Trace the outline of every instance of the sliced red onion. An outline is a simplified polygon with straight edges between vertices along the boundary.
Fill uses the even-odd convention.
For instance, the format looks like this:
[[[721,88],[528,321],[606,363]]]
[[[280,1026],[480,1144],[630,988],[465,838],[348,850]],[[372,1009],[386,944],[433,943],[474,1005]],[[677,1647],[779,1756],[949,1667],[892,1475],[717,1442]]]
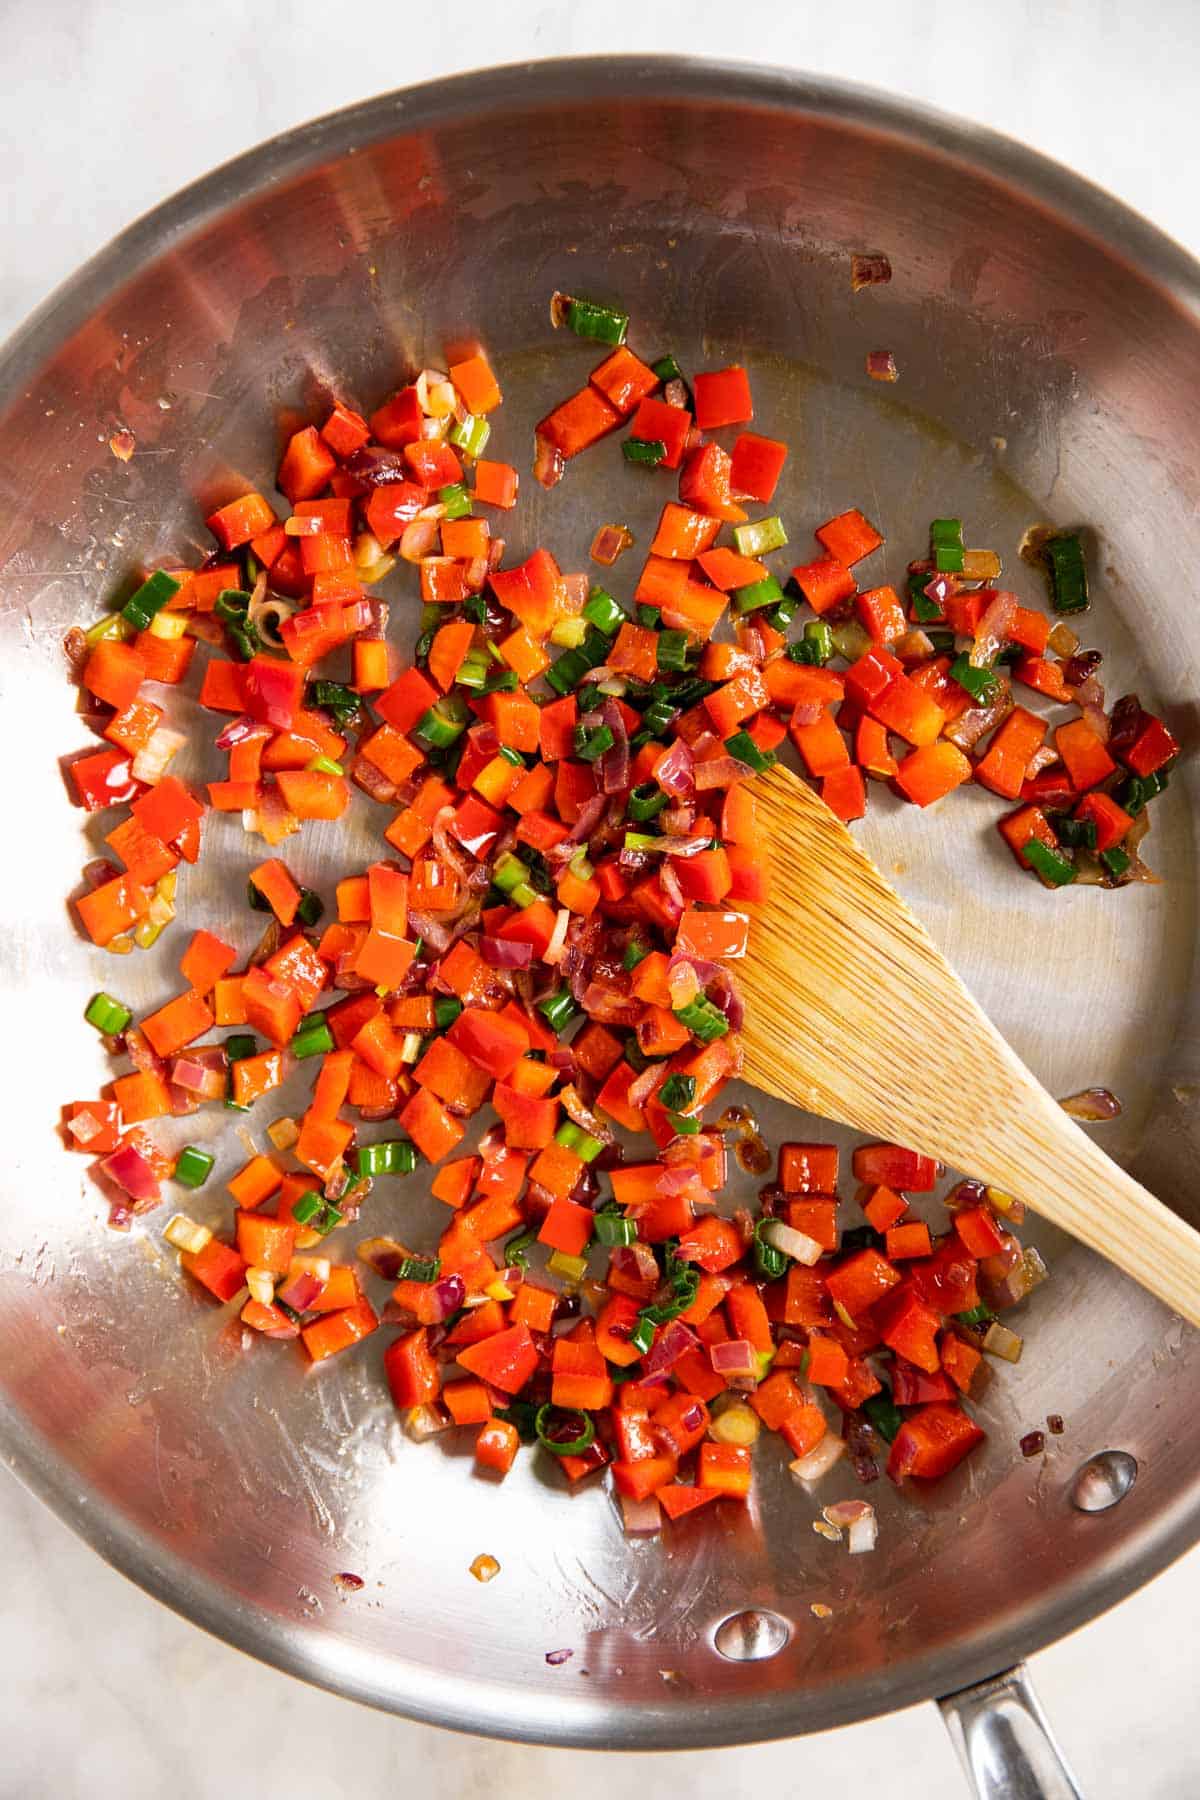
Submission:
[[[565,953],[567,931],[570,925],[571,913],[565,908],[558,908],[554,929],[543,956],[542,960],[552,966],[557,966],[562,960]]]
[[[624,1493],[619,1496],[626,1536],[646,1536],[655,1534],[661,1529],[662,1519],[661,1509],[657,1498],[653,1494],[644,1499],[633,1499]]]
[[[287,1279],[283,1286],[276,1291],[276,1299],[291,1307],[294,1311],[302,1313],[310,1309],[323,1292],[327,1284],[311,1270],[301,1269]]]
[[[680,799],[688,798],[695,792],[694,759],[692,748],[680,737],[672,745],[655,770],[655,780],[665,793]]]
[[[565,468],[565,460],[561,451],[540,433],[535,433],[535,452],[533,468],[534,477],[543,488],[549,490],[561,481]]]
[[[410,932],[415,936],[420,936],[428,947],[438,954],[449,948],[451,941],[450,929],[442,919],[421,909],[410,909],[408,916]]]
[[[707,996],[727,1018],[732,1032],[741,1032],[744,1023],[745,1009],[740,993],[732,976],[727,969],[718,965],[715,974],[707,984]]]
[[[215,740],[215,746],[218,750],[227,751],[241,743],[261,738],[265,739],[271,735],[270,729],[265,723],[244,714],[228,723]]]
[[[635,1077],[627,1092],[627,1101],[629,1106],[637,1110],[642,1108],[654,1092],[662,1074],[661,1065],[652,1064]]]
[[[709,1349],[709,1359],[714,1372],[724,1375],[756,1374],[758,1369],[758,1356],[751,1342],[743,1338],[710,1344]]]
[[[398,789],[376,766],[361,755],[356,755],[350,767],[350,775],[353,782],[372,799],[385,804],[394,804],[398,797]]]
[[[808,700],[802,699],[797,701],[792,710],[792,722],[798,726],[805,726],[814,724],[818,722],[825,710],[825,702],[816,699]]]
[[[101,1171],[137,1203],[157,1203],[161,1198],[161,1188],[151,1165],[132,1144],[126,1142],[100,1163]]]
[[[561,1091],[558,1097],[571,1120],[584,1131],[604,1144],[612,1143],[613,1132],[585,1103],[574,1085],[570,1084]]]
[[[89,888],[94,889],[120,877],[120,872],[114,864],[106,859],[100,858],[88,862],[83,868],[82,875]]]
[[[405,526],[399,541],[399,554],[403,559],[412,563],[419,563],[434,552],[439,538],[440,525],[436,518],[418,517],[413,519]]]
[[[643,1004],[609,985],[593,980],[585,988],[581,1003],[585,1011],[596,1021],[607,1024],[638,1025],[644,1010]]]
[[[584,802],[577,820],[570,830],[565,843],[571,845],[577,845],[587,840],[605,812],[608,798],[603,794],[598,794],[592,798]]]
[[[844,1456],[846,1447],[843,1438],[827,1432],[817,1445],[804,1456],[793,1460],[789,1465],[789,1472],[796,1481],[806,1484],[816,1484]]]
[[[810,1236],[774,1218],[764,1229],[762,1236],[779,1251],[793,1260],[807,1267],[815,1266],[823,1254],[823,1246]]]
[[[480,955],[489,966],[496,969],[526,969],[533,961],[533,947],[531,943],[505,939],[484,935],[480,941]]]
[[[623,715],[616,699],[608,697],[601,710],[601,720],[612,731],[614,743],[601,757],[599,767],[600,787],[605,796],[622,793],[630,784],[630,772],[631,760],[628,735]]]
[[[199,1110],[200,1102],[195,1094],[179,1086],[172,1081],[166,1083],[171,1117],[185,1117],[190,1116]]]
[[[696,821],[696,808],[694,802],[685,802],[676,806],[667,808],[660,814],[659,821],[662,832],[667,835],[687,836],[692,834]]]
[[[720,787],[727,787],[744,777],[746,773],[746,765],[731,756],[720,756],[697,761],[695,767],[695,782],[697,791],[703,792]]]
[[[67,1122],[66,1129],[81,1147],[85,1147],[104,1130],[104,1122],[96,1117],[90,1110],[83,1109]]]
[[[650,1376],[668,1371],[687,1350],[696,1346],[698,1341],[694,1332],[677,1318],[663,1326],[651,1348],[643,1357],[643,1368],[646,1375]]]
[[[614,1247],[611,1253],[610,1268],[625,1279],[642,1284],[658,1283],[660,1273],[657,1261],[650,1246],[640,1241],[630,1245]]]
[[[1060,1107],[1074,1118],[1094,1122],[1107,1121],[1119,1116],[1122,1110],[1122,1103],[1109,1089],[1093,1087],[1060,1100]]]
[[[968,659],[974,667],[990,667],[1008,639],[1017,608],[1017,598],[1014,593],[1004,590],[994,590],[975,630],[973,643]]]
[[[465,1284],[461,1275],[454,1273],[443,1277],[434,1284],[432,1298],[438,1322],[446,1319],[462,1305],[466,1296]]]
[[[994,699],[985,705],[967,708],[944,728],[944,735],[962,751],[968,752],[975,747],[986,734],[1003,722],[1014,709],[1012,693],[1007,680],[1000,678],[996,684],[997,690]]]

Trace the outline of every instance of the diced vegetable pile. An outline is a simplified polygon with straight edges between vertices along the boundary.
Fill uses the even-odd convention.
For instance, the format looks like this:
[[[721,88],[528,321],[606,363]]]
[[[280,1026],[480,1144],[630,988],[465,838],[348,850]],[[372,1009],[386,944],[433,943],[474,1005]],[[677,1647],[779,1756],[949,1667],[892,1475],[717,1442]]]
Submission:
[[[676,481],[627,604],[540,548],[514,563],[492,526],[517,504],[517,469],[485,456],[501,391],[483,350],[464,346],[364,417],[345,403],[289,439],[276,480],[286,509],[255,492],[233,498],[206,521],[217,546],[198,569],[156,568],[121,607],[67,641],[100,748],[69,763],[70,786],[85,810],[122,809],[73,909],[92,943],[122,955],[154,943],[187,895],[176,883],[224,812],[266,842],[245,895],[230,892],[227,928],[196,930],[179,962],[183,990],[137,1022],[117,997],[97,993],[85,1014],[123,1066],[102,1096],[66,1108],[66,1142],[96,1158],[116,1227],[161,1203],[164,1184],[202,1189],[215,1152],[156,1141],[155,1122],[212,1108],[246,1115],[269,1139],[226,1184],[237,1211],[224,1230],[176,1212],[165,1229],[188,1275],[261,1337],[297,1340],[315,1363],[388,1326],[385,1378],[414,1436],[469,1428],[478,1464],[504,1474],[522,1442],[540,1444],[573,1483],[608,1465],[632,1532],[751,1488],[751,1446],[763,1428],[785,1440],[798,1479],[815,1480],[845,1454],[866,1480],[883,1445],[893,1478],[942,1476],[984,1436],[964,1407],[987,1353],[1015,1360],[1021,1339],[996,1319],[1045,1275],[1012,1234],[1018,1203],[970,1181],[951,1190],[948,1229],[936,1234],[908,1206],[940,1173],[926,1157],[885,1143],[854,1151],[854,1223],[842,1222],[836,1147],[785,1143],[756,1215],[718,1211],[729,1151],[760,1176],[771,1163],[746,1109],[713,1110],[741,1066],[742,1004],[733,978],[770,876],[752,780],[790,738],[804,770],[843,821],[863,816],[871,780],[924,808],[971,779],[1016,806],[998,822],[1019,863],[1050,886],[1149,879],[1137,848],[1178,746],[1132,694],[1105,712],[1098,657],[1065,622],[1089,604],[1080,537],[1048,534],[1042,546],[1057,621],[998,587],[999,557],[965,547],[960,520],[936,519],[899,589],[860,572],[884,539],[856,508],[826,520],[784,587],[770,563],[789,543],[772,503],[788,446],[753,432],[750,375],[738,366],[685,378],[672,356],[647,364],[626,347],[627,317],[608,306],[555,294],[552,317],[609,350],[586,383],[538,426],[535,474],[552,487],[575,455],[625,427],[613,482]],[[307,820],[338,821],[357,787],[377,809],[378,857],[365,869],[333,871],[324,897],[299,885],[278,852]],[[377,1235],[334,1257],[380,1182],[421,1171],[448,1215],[437,1247]],[[219,727],[228,769],[200,791],[169,768],[188,740],[159,703],[187,680]],[[403,667],[375,583],[406,564],[420,575],[414,658]],[[309,1064],[316,1075],[304,1114],[259,1126],[258,1103]],[[633,539],[623,525],[600,525],[592,556],[611,568]],[[1048,722],[1033,697],[1070,710]],[[392,1284],[381,1314],[368,1284]]]

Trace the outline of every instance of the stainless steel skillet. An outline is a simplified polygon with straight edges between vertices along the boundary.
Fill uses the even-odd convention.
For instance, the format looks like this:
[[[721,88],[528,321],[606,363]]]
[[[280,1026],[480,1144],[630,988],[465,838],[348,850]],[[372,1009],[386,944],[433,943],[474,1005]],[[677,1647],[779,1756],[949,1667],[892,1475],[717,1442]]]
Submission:
[[[1102,194],[1002,138],[853,89],[684,59],[618,59],[505,69],[381,98],[265,145],[141,220],[54,296],[0,356],[0,726],[6,746],[9,868],[0,959],[10,1030],[0,1101],[7,1158],[0,1274],[0,1434],[11,1466],[114,1563],[195,1621],[278,1665],[369,1702],[471,1730],[598,1747],[696,1747],[827,1727],[981,1681],[1113,1602],[1195,1540],[1200,1512],[1191,1334],[1082,1251],[1048,1243],[1054,1275],[1026,1310],[1024,1360],[988,1394],[989,1449],[954,1482],[916,1499],[881,1496],[881,1551],[853,1562],[810,1530],[815,1507],[772,1465],[750,1514],[631,1547],[602,1493],[563,1494],[532,1464],[498,1490],[475,1481],[464,1458],[404,1441],[381,1395],[377,1348],[307,1377],[288,1356],[244,1355],[159,1251],[158,1217],[130,1241],[105,1232],[102,1200],[52,1138],[59,1102],[95,1091],[103,1066],[78,1017],[93,987],[113,984],[136,1005],[168,992],[179,944],[115,966],[68,937],[61,908],[89,851],[65,800],[55,759],[84,743],[61,672],[60,639],[137,560],[201,545],[200,511],[271,468],[284,415],[339,391],[369,401],[458,331],[484,329],[508,393],[496,449],[526,468],[531,423],[589,368],[587,348],[548,339],[545,299],[554,286],[619,297],[637,319],[637,343],[694,367],[749,360],[762,423],[795,447],[781,510],[798,532],[842,506],[860,503],[888,529],[897,575],[930,516],[957,513],[1015,569],[1019,536],[1037,518],[1088,527],[1096,576],[1093,636],[1116,693],[1136,686],[1188,744],[1196,740],[1200,271],[1183,253]],[[1022,1055],[1055,1091],[1109,1085],[1126,1104],[1105,1140],[1158,1194],[1187,1209],[1199,1144],[1193,776],[1184,768],[1165,798],[1150,846],[1165,886],[1051,896],[1014,876],[982,794],[923,819],[878,803],[864,837]],[[642,542],[662,494],[604,458],[516,516],[521,542],[548,541],[576,568],[614,493]],[[1136,1459],[1137,1483],[1099,1515],[1073,1505],[1079,1468],[1105,1449]],[[380,1228],[432,1229],[437,1209],[413,1184],[380,1201]],[[851,296],[849,255],[887,252],[894,282]],[[342,866],[376,841],[377,818],[363,802],[335,852]],[[1025,1463],[1014,1446],[1052,1412],[1067,1420],[1044,1459]],[[258,857],[229,821],[211,863],[241,871]],[[882,393],[863,374],[868,350],[892,349],[902,380]],[[296,862],[316,885],[333,840],[309,834]],[[187,910],[214,923],[228,914],[201,874]],[[503,1566],[485,1589],[466,1570],[481,1550]],[[823,1129],[762,1109],[773,1136]],[[108,449],[117,425],[137,435],[129,464]],[[348,1570],[367,1582],[352,1599],[332,1579]]]

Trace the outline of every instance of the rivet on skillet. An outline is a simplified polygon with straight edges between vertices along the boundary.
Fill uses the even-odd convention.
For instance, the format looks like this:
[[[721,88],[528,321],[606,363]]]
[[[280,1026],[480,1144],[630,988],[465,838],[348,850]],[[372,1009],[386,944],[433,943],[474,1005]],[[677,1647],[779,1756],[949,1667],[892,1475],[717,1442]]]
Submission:
[[[729,1660],[748,1661],[765,1660],[777,1654],[788,1642],[791,1629],[787,1620],[772,1611],[751,1608],[730,1616],[715,1629],[714,1642],[717,1651]]]
[[[1103,1512],[1117,1504],[1134,1486],[1138,1473],[1138,1463],[1130,1453],[1104,1449],[1082,1465],[1075,1477],[1070,1490],[1071,1503],[1079,1510],[1089,1513]]]

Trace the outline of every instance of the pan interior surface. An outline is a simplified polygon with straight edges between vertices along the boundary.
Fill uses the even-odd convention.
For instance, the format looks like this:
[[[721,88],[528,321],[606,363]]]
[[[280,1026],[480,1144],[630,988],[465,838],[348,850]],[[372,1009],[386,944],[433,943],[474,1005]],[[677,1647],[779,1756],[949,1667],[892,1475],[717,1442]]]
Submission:
[[[0,690],[14,824],[7,929],[0,950],[12,1052],[2,1096],[8,1164],[0,1276],[0,1419],[11,1465],[109,1558],[178,1610],[251,1652],[360,1699],[446,1724],[553,1742],[632,1748],[736,1741],[826,1727],[966,1684],[1083,1620],[1169,1560],[1196,1536],[1195,1337],[1096,1259],[1041,1231],[1053,1277],[1012,1320],[1027,1346],[979,1403],[989,1445],[944,1485],[898,1497],[879,1482],[880,1550],[855,1559],[811,1530],[821,1504],[862,1493],[847,1468],[809,1497],[764,1445],[753,1503],[632,1543],[600,1487],[570,1493],[531,1456],[499,1487],[473,1473],[468,1449],[405,1439],[380,1379],[383,1332],[357,1353],[306,1373],[297,1354],[241,1349],[237,1326],[190,1287],[161,1241],[162,1211],[111,1234],[103,1196],[53,1138],[60,1103],[94,1093],[109,1073],[79,1014],[101,986],[142,1010],[176,990],[178,957],[193,924],[229,925],[228,896],[265,852],[234,817],[210,815],[206,859],[184,879],[181,920],[152,951],[117,962],[71,937],[62,906],[104,831],[69,809],[56,759],[87,744],[60,652],[65,629],[90,619],[141,559],[193,559],[209,547],[202,513],[269,476],[283,434],[342,397],[367,409],[462,334],[485,337],[507,396],[490,448],[522,469],[523,503],[501,526],[513,557],[542,542],[577,569],[599,522],[628,522],[640,545],[612,574],[623,599],[672,483],[626,467],[611,441],[578,462],[549,496],[528,475],[534,421],[584,380],[602,353],[548,328],[553,288],[615,300],[632,314],[634,347],[692,370],[748,363],[760,429],[792,446],[777,502],[800,562],[811,559],[810,527],[857,504],[888,534],[879,579],[899,583],[933,516],[963,516],[970,545],[995,548],[1025,602],[1045,605],[1043,578],[1017,555],[1030,523],[1084,527],[1095,592],[1084,641],[1103,649],[1109,697],[1134,689],[1191,745],[1198,688],[1192,580],[1200,561],[1200,414],[1192,402],[1200,341],[1194,272],[1183,256],[1104,198],[1021,150],[851,90],[707,65],[614,61],[499,71],[379,100],[262,148],[143,221],[56,296],[0,360]],[[1018,875],[994,827],[998,803],[973,789],[920,816],[875,787],[862,838],[1014,1045],[1054,1093],[1110,1086],[1125,1109],[1100,1140],[1171,1205],[1189,1210],[1199,1143],[1193,780],[1185,764],[1161,802],[1146,853],[1164,885],[1051,894]],[[309,826],[284,851],[297,877],[330,893],[330,874],[371,860],[390,814],[359,797],[340,827]],[[426,1242],[446,1215],[419,1178],[377,1185],[364,1228]],[[1090,1515],[1069,1502],[1075,1471],[1105,1448],[1135,1456],[1140,1475],[1121,1505]],[[216,1176],[187,1209],[215,1223],[242,1152],[225,1117],[197,1115],[178,1137],[221,1148]],[[755,1101],[770,1138],[847,1138],[814,1119]],[[416,587],[409,571],[385,583],[395,636],[410,641]],[[892,284],[850,294],[851,252],[888,254]],[[193,680],[179,715],[200,724],[179,772],[210,777]],[[1030,1463],[1016,1441],[1057,1412],[1067,1429]],[[901,381],[883,391],[863,373],[867,351],[893,351]],[[502,1565],[485,1588],[468,1571],[481,1551]],[[137,438],[128,464],[108,449],[119,425]]]

